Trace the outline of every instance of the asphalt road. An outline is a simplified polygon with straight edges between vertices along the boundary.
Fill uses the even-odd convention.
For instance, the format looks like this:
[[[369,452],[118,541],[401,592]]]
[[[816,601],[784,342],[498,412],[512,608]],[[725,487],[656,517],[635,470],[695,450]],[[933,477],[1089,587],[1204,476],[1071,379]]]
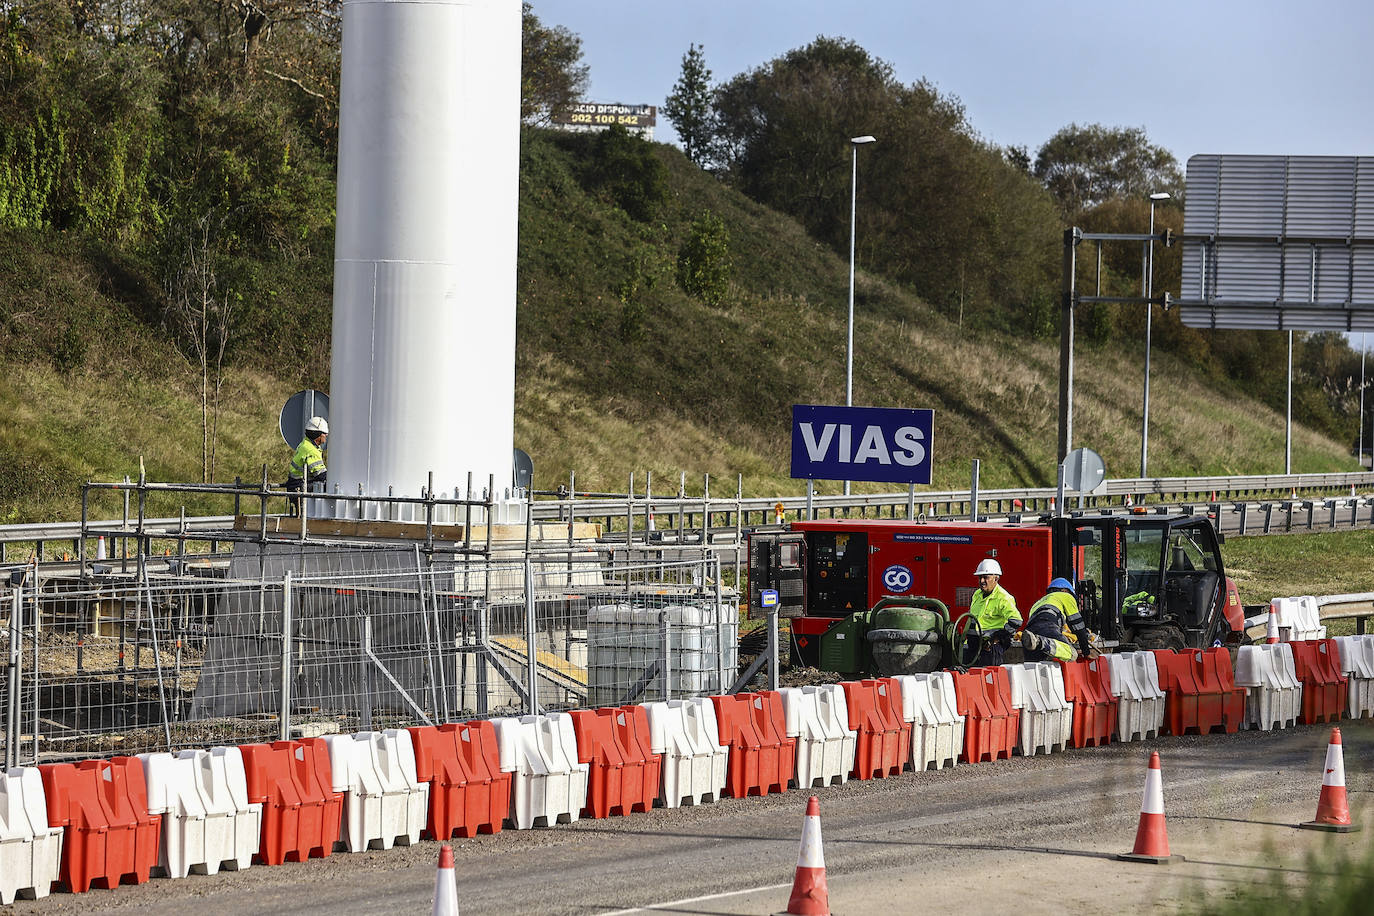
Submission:
[[[806,796],[819,796],[832,908],[842,914],[924,912],[1140,912],[1171,911],[1273,876],[1320,882],[1332,848],[1363,851],[1374,841],[1374,822],[1362,833],[1338,836],[1295,829],[1315,814],[1329,726],[1303,726],[1282,732],[1175,738],[1002,761],[802,792],[680,809],[453,841],[463,914],[606,914],[643,908],[672,913],[769,913],[784,910],[796,860]],[[147,914],[295,912],[305,914],[429,913],[438,843],[408,847],[190,878],[18,903],[15,913],[136,911]],[[1149,751],[1161,752],[1170,845],[1188,861],[1161,867],[1115,861],[1133,842]],[[1374,720],[1342,723],[1349,793],[1356,820],[1374,818]]]

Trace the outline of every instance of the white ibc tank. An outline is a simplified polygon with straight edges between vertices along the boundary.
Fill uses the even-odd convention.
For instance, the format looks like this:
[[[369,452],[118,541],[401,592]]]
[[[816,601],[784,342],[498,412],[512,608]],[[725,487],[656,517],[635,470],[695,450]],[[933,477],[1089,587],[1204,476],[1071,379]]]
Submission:
[[[493,474],[499,491],[512,485],[514,358],[521,41],[521,4],[514,0],[344,0],[329,456],[330,489],[339,493],[418,496],[432,470],[436,497],[464,497],[469,471],[479,496]]]
[[[641,692],[630,695],[652,665],[661,661],[664,653],[663,623],[668,624],[669,688],[672,698],[725,693],[738,665],[738,608],[728,602],[718,606],[677,604],[664,607],[634,607],[628,604],[601,605],[588,612],[588,706],[602,706],[664,699],[662,669],[649,679]]]

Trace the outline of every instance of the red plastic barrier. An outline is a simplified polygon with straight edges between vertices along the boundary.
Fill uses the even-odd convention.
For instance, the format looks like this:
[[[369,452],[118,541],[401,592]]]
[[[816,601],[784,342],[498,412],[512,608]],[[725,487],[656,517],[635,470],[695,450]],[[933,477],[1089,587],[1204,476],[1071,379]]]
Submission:
[[[136,757],[117,757],[111,760],[90,760],[75,764],[51,764],[38,766],[46,795],[48,825],[65,827],[58,882],[74,893],[86,892],[92,885],[110,890],[121,883],[144,883],[158,860],[161,818],[148,815],[145,778],[141,762]]]
[[[1291,643],[1297,676],[1302,683],[1302,709],[1298,722],[1308,724],[1339,721],[1346,706],[1349,686],[1347,677],[1341,672],[1337,647],[1332,639],[1295,641]]]
[[[738,798],[786,791],[795,769],[795,739],[787,738],[780,693],[766,692],[711,697],[716,713],[720,743],[729,747],[725,795]],[[776,706],[765,697],[777,697]],[[777,720],[772,719],[775,708]]]
[[[1226,733],[1236,733],[1244,722],[1246,689],[1235,685],[1233,663],[1229,650],[1222,647],[1215,647],[1204,650],[1193,650],[1190,654],[1193,662],[1195,678],[1201,692],[1209,695],[1216,694],[1221,716],[1221,726]]]
[[[905,721],[903,714],[901,687],[897,677],[888,678],[866,679],[862,683],[873,687],[875,691],[875,706],[885,725],[885,735],[895,735],[896,745],[895,751],[896,759],[881,775],[899,775],[910,761],[912,748],[911,734],[912,724]],[[892,755],[887,748],[885,738],[884,761],[889,761]]]
[[[1210,731],[1214,716],[1217,723],[1221,722],[1220,709],[1212,710],[1207,702],[1200,696],[1201,690],[1196,680],[1190,650],[1180,654],[1170,650],[1152,650],[1156,658],[1160,689],[1166,693],[1165,716],[1165,728],[1170,735],[1182,735],[1192,732],[1204,734]]]
[[[501,771],[494,727],[489,721],[480,720],[462,724],[452,723],[434,727],[414,727],[409,729],[415,750],[418,780],[430,783],[430,804],[426,832],[431,839],[445,840],[454,836],[465,837],[499,832],[510,808],[511,774]]]
[[[965,716],[965,744],[961,759],[967,762],[1010,758],[1019,737],[1020,710],[1012,708],[1009,676],[1003,667],[972,668],[966,673],[953,673],[958,712]]]
[[[629,705],[617,708],[601,708],[598,714],[609,718],[625,764],[623,797],[627,812],[648,812],[660,792],[662,757],[652,751],[647,711],[643,706]]]
[[[1112,694],[1109,666],[1102,658],[1092,659],[1081,659],[1071,662],[1061,661],[1066,699],[1073,704],[1072,726],[1070,746],[1077,748],[1109,744],[1117,726],[1119,699]]]
[[[853,779],[865,780],[873,778],[882,778],[891,772],[900,772],[899,755],[900,730],[879,707],[879,698],[875,680],[840,683],[845,692],[849,726],[856,731],[856,746],[854,767],[850,775]]]
[[[250,803],[262,803],[262,841],[255,862],[271,865],[329,855],[339,837],[343,795],[332,792],[332,779],[328,753],[323,738],[241,746]]]
[[[575,710],[570,712],[576,738],[579,762],[589,764],[586,803],[581,815],[596,818],[605,818],[612,813],[624,814],[624,776],[625,762],[609,718],[598,715],[596,710]]]

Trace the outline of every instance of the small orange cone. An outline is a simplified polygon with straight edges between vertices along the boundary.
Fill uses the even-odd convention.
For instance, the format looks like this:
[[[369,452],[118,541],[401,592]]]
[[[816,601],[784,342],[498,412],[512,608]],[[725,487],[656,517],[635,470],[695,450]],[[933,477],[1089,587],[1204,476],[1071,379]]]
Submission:
[[[653,510],[651,508],[648,515],[647,530],[652,531],[656,530],[655,518]]]
[[[97,541],[95,559],[97,561],[103,561],[107,559],[106,551],[105,536],[99,536]]]
[[[1170,855],[1164,811],[1160,760],[1158,752],[1152,752],[1147,771],[1141,810],[1133,852],[1117,855],[1117,859],[1162,864],[1184,859],[1181,855]]]
[[[447,843],[441,846],[436,877],[434,901],[432,916],[455,916],[459,914],[453,856],[451,848]]]
[[[782,502],[778,502],[774,507],[775,520],[775,524],[782,525],[785,520],[785,506]]]
[[[808,800],[801,841],[800,852],[793,885],[786,911],[774,916],[830,916],[819,814],[819,802],[817,797],[813,796]]]
[[[1302,823],[1298,827],[1341,833],[1357,832],[1361,827],[1351,823],[1346,791],[1341,736],[1339,728],[1333,728],[1327,750],[1322,784],[1316,816],[1313,821]]]
[[[1265,644],[1276,644],[1280,642],[1279,628],[1278,624],[1277,615],[1271,604],[1267,622]]]

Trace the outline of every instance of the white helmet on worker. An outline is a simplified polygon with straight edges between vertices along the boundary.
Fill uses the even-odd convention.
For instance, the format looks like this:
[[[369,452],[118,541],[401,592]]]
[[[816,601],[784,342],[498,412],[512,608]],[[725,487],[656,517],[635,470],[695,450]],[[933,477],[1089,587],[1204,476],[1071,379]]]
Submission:
[[[983,559],[975,571],[975,576],[994,575],[1000,577],[1003,573],[1000,563],[994,559]]]
[[[328,434],[329,430],[327,421],[323,417],[316,416],[310,418],[305,425],[305,432],[312,437],[321,433]]]

